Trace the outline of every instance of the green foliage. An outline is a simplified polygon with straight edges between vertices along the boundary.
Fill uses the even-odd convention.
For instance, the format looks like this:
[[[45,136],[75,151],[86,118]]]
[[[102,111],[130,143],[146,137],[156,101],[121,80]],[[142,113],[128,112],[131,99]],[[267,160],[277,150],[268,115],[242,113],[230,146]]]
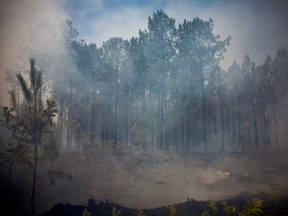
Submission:
[[[91,214],[91,212],[90,212],[85,208],[82,214],[82,216],[90,216]]]
[[[217,215],[218,211],[219,211],[217,205],[217,203],[216,202],[211,200],[212,201],[209,201],[208,205],[209,209],[204,211],[204,212],[201,213],[201,216],[208,216]]]
[[[204,210],[201,214],[201,216],[210,216],[211,215],[209,210]]]
[[[264,201],[259,199],[254,198],[251,201],[247,200],[247,204],[245,205],[241,211],[236,208],[238,207],[228,205],[226,201],[224,201],[220,204],[222,204],[222,210],[223,214],[219,214],[222,212],[220,212],[216,202],[214,201],[210,201],[208,205],[209,209],[202,212],[201,215],[202,216],[208,216],[223,215],[225,212],[225,215],[230,216],[257,216],[264,215],[263,207]]]
[[[212,214],[215,215],[218,211],[217,203],[214,201],[210,201],[208,205],[209,208],[210,206]]]
[[[255,198],[250,201],[246,201],[249,202],[244,206],[243,210],[239,213],[239,216],[257,216],[264,215],[263,208],[264,201],[259,199],[258,199]]]
[[[117,210],[115,206],[113,206],[112,212],[112,216],[120,216],[121,214],[121,209]]]
[[[223,201],[222,203],[223,213],[226,213],[227,215],[228,216],[234,216],[238,215],[238,211],[236,206],[229,206],[226,201]]]
[[[170,205],[165,208],[169,210],[169,216],[175,216],[176,214],[175,206],[174,205]]]
[[[144,211],[140,209],[137,209],[135,213],[135,216],[146,216],[144,213]]]

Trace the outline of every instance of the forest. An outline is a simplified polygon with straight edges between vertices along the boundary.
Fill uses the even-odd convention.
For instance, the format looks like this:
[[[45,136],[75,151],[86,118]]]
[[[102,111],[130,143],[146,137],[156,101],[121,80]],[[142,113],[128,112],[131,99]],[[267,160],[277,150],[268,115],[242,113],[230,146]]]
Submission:
[[[30,36],[21,45],[21,63],[8,69],[5,76],[6,82],[10,84],[11,90],[7,93],[10,103],[1,105],[1,171],[1,181],[8,182],[8,189],[13,188],[13,176],[22,176],[24,171],[28,170],[29,199],[32,206],[32,215],[36,216],[35,201],[43,192],[49,181],[52,185],[58,179],[75,179],[63,161],[62,165],[58,160],[67,158],[69,153],[80,164],[93,157],[100,170],[104,170],[97,158],[103,158],[114,170],[102,175],[113,181],[113,175],[118,176],[121,172],[108,157],[113,152],[115,158],[127,159],[132,163],[138,160],[131,152],[135,152],[142,158],[152,155],[156,164],[160,163],[155,155],[174,155],[173,163],[190,155],[227,155],[270,154],[287,152],[288,102],[288,49],[280,46],[274,56],[267,56],[263,64],[257,66],[249,54],[244,55],[241,63],[234,62],[226,72],[220,66],[229,45],[234,40],[230,36],[224,39],[214,33],[214,23],[212,19],[206,20],[196,17],[191,21],[185,20],[177,26],[175,20],[162,10],[158,10],[148,17],[148,30],[139,30],[138,36],[126,40],[119,37],[112,37],[99,46],[94,43],[86,43],[85,39],[79,39],[80,34],[67,19],[59,25],[44,19],[29,29]],[[110,185],[103,197],[113,194],[113,189]],[[146,161],[142,168],[148,173],[149,167]],[[137,169],[130,164],[129,168],[135,173]],[[200,168],[206,162],[197,161]],[[92,151],[99,151],[93,156]],[[87,169],[92,164],[84,165]]]

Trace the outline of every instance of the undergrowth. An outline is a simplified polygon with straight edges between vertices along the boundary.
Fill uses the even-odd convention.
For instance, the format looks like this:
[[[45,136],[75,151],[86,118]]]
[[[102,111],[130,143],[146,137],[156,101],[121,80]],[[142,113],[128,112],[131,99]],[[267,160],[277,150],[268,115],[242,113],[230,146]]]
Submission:
[[[232,216],[256,216],[267,215],[265,214],[264,213],[264,202],[262,199],[254,198],[251,200],[246,200],[246,205],[241,209],[238,207],[234,205],[228,205],[226,201],[224,201],[220,203],[218,203],[214,201],[210,201],[208,205],[208,209],[203,211],[200,216],[219,216],[223,215]]]

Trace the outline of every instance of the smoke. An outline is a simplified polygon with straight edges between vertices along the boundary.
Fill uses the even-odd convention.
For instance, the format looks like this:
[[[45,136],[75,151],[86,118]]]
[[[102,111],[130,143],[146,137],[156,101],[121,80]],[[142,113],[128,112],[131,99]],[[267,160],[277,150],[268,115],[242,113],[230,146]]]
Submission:
[[[257,64],[263,64],[266,56],[269,55],[273,56],[279,47],[288,45],[288,32],[288,28],[286,20],[288,19],[286,11],[288,6],[287,1],[283,0],[271,1],[267,0],[245,1],[232,1],[227,0],[213,1],[177,1],[171,0],[166,9],[165,10],[169,15],[175,18],[177,22],[181,23],[184,19],[191,20],[197,16],[204,19],[213,18],[215,26],[214,32],[224,38],[230,35],[232,38],[231,44],[227,48],[227,52],[225,55],[225,59],[221,65],[226,71],[235,59],[240,64],[241,63],[245,54],[249,54]]]
[[[268,54],[273,56],[278,48],[282,46],[288,46],[287,15],[286,11],[288,6],[286,0],[269,1],[271,0],[243,1],[224,0],[216,1],[201,1],[197,0],[193,1],[184,0],[154,1],[136,1],[107,1],[96,0],[94,1],[85,1],[80,3],[75,1],[64,1],[63,5],[70,16],[75,26],[83,35],[86,40],[101,46],[103,42],[114,36],[122,37],[124,40],[138,35],[138,30],[146,29],[148,16],[157,10],[162,9],[171,17],[175,18],[177,24],[182,23],[184,19],[191,20],[197,16],[207,21],[211,17],[214,21],[215,27],[214,31],[223,38],[227,38],[230,34],[232,41],[221,65],[226,71],[235,59],[240,64],[246,53],[252,56],[257,64],[262,64]]]
[[[287,1],[283,0],[271,1],[267,0],[263,1],[192,1],[183,0],[179,1],[172,0],[168,1],[147,1],[136,4],[129,1],[123,1],[107,2],[99,0],[78,2],[61,0],[62,1],[13,0],[11,1],[5,0],[1,2],[1,20],[0,47],[2,51],[0,56],[1,98],[5,99],[8,86],[4,80],[5,71],[14,64],[19,62],[18,56],[19,52],[19,45],[27,36],[29,26],[32,26],[41,20],[46,19],[54,23],[58,23],[66,19],[72,20],[74,25],[88,42],[95,42],[99,46],[104,41],[114,36],[118,36],[127,39],[138,35],[138,29],[146,29],[147,23],[147,18],[155,11],[161,8],[170,16],[176,19],[176,23],[182,23],[184,19],[191,20],[197,16],[204,19],[213,18],[215,26],[215,33],[225,38],[229,35],[233,36],[231,43],[227,48],[227,52],[225,55],[225,60],[221,62],[221,65],[226,71],[235,59],[240,64],[246,53],[252,56],[257,65],[263,63],[266,55],[274,55],[276,50],[283,45],[288,47],[287,16]]]
[[[114,150],[106,147],[99,147],[76,153],[70,153],[62,154],[54,163],[55,168],[63,169],[73,177],[72,181],[58,179],[53,185],[49,184],[41,194],[38,201],[40,212],[47,210],[57,203],[86,204],[88,198],[94,198],[96,202],[108,200],[110,202],[116,202],[126,207],[142,209],[159,207],[186,201],[187,198],[199,200],[217,200],[226,199],[240,194],[245,192],[256,193],[260,191],[268,194],[279,195],[287,187],[285,180],[287,177],[287,169],[283,166],[287,161],[284,155],[269,155],[269,160],[260,153],[251,155],[228,155],[214,154],[206,156],[194,154],[188,156],[170,153],[158,152],[146,153],[136,149],[125,150],[119,149]]]
[[[81,33],[87,42],[94,43],[98,44],[96,46],[101,46],[103,42],[113,37],[121,37],[124,39],[129,39],[133,36],[138,36],[139,29],[146,29],[148,16],[152,14],[152,13],[159,8],[155,8],[155,1],[150,4],[146,4],[141,6],[141,7],[129,4],[125,1],[121,2],[121,4],[117,4],[117,1],[111,3],[107,3],[104,1],[87,1],[79,3],[72,1],[67,1],[66,4],[67,11],[72,15],[71,18],[76,29],[78,29]],[[76,8],[82,8],[79,10]]]
[[[136,148],[126,150],[119,147],[113,148],[107,145],[103,145],[78,152],[62,152],[60,156],[53,161],[53,169],[62,170],[70,175],[72,179],[58,178],[49,182],[36,200],[37,212],[42,213],[60,203],[68,203],[76,205],[87,205],[87,199],[94,198],[97,203],[104,201],[115,202],[125,207],[143,209],[159,207],[185,202],[187,198],[199,200],[224,200],[246,192],[255,193],[261,192],[275,196],[283,196],[287,190],[287,154],[267,154],[257,153],[237,154],[233,155],[216,153],[209,155],[203,155],[194,153],[186,154],[158,152],[144,152]],[[31,178],[27,173],[27,167],[22,165],[16,167],[13,173],[12,186],[19,197],[17,205],[29,214],[29,199]],[[51,161],[42,162],[38,172],[45,170]]]
[[[245,53],[250,54],[259,64],[267,54],[271,54],[282,45],[288,45],[287,40],[286,4],[282,1],[273,2],[247,1],[222,1],[215,3],[200,4],[200,2],[180,1],[169,1],[164,4],[158,2],[149,6],[138,7],[129,5],[108,10],[102,1],[88,1],[96,8],[79,7],[74,1],[74,6],[70,8],[68,1],[7,0],[0,3],[0,28],[0,48],[5,51],[0,53],[1,96],[5,101],[7,86],[4,78],[6,69],[16,64],[24,63],[18,57],[21,52],[19,45],[23,42],[29,42],[35,51],[33,56],[41,69],[58,78],[59,84],[63,84],[65,79],[64,74],[77,79],[72,56],[66,48],[61,46],[63,39],[61,30],[54,26],[67,19],[71,19],[75,26],[87,41],[99,44],[113,36],[119,36],[127,39],[138,35],[138,29],[146,29],[147,18],[161,5],[170,17],[175,17],[179,24],[185,19],[191,20],[197,16],[204,19],[213,18],[215,22],[215,32],[225,38],[231,34],[232,40],[225,58],[224,68],[230,66],[233,60],[241,61]],[[246,190],[254,192],[258,190],[271,192],[271,184],[276,185],[285,189],[285,181],[287,177],[285,161],[279,157],[279,161],[274,158],[267,162],[261,156],[258,161],[250,157],[221,157],[214,159],[204,159],[196,155],[188,158],[179,155],[167,154],[160,152],[146,153],[136,149],[127,152],[123,150],[115,152],[110,149],[91,149],[80,153],[65,153],[55,160],[54,166],[67,172],[73,177],[72,181],[61,179],[46,187],[37,200],[40,212],[47,210],[57,203],[64,202],[75,204],[85,204],[88,198],[93,197],[98,201],[108,199],[128,207],[141,208],[151,208],[185,201],[188,197],[201,200],[226,198],[240,193]],[[29,194],[29,176],[23,172],[23,168],[18,167],[13,178],[14,184],[21,188]],[[38,26],[45,25],[45,31],[38,31],[29,39],[29,27]],[[21,204],[30,205],[28,201]],[[46,56],[40,55],[46,52]]]
[[[69,19],[69,16],[66,12],[62,6],[62,1],[49,1],[27,0],[5,0],[0,2],[0,25],[1,29],[0,38],[0,47],[1,51],[0,58],[0,76],[1,96],[2,100],[7,101],[7,90],[9,87],[7,83],[4,78],[6,70],[17,65],[22,65],[23,63],[21,59],[19,59],[19,55],[23,54],[20,49],[20,45],[28,41],[29,41],[29,28],[33,27],[38,23],[43,20],[48,20],[53,23],[58,23],[66,19]],[[47,49],[56,41],[51,40],[45,43]],[[34,43],[30,45],[37,49],[37,47]],[[50,37],[46,34],[46,38]],[[29,58],[26,63],[26,65],[29,61]],[[34,37],[31,34],[30,37]],[[45,39],[43,37],[43,42]]]

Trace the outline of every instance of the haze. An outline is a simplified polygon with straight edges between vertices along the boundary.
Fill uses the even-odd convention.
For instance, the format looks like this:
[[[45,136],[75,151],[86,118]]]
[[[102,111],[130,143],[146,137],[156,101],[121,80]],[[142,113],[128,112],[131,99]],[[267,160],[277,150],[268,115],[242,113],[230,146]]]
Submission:
[[[33,181],[39,184],[41,189],[36,200],[36,213],[42,213],[58,203],[86,204],[87,199],[93,197],[98,201],[107,199],[131,208],[152,208],[185,201],[188,197],[200,200],[219,199],[235,196],[245,191],[271,193],[286,197],[288,172],[287,161],[287,122],[288,116],[287,112],[288,6],[287,0],[217,0],[194,1],[184,0],[83,0],[5,0],[0,2],[0,65],[1,105],[0,174],[1,186],[13,191],[19,199],[19,208],[28,214],[29,198]],[[37,172],[34,178],[30,169],[37,166]]]

